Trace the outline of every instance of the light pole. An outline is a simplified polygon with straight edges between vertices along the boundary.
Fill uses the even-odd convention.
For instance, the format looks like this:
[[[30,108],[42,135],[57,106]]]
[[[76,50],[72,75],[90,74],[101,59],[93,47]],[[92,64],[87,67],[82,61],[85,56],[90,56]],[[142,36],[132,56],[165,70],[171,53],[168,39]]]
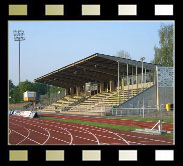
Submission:
[[[24,31],[22,30],[13,30],[14,37],[14,41],[19,41],[19,86],[20,84],[20,41],[21,41],[25,40],[24,33]]]
[[[144,89],[143,76],[143,62],[145,59],[145,57],[141,57],[140,59],[142,62],[142,82],[141,80],[142,84],[142,91],[143,105],[143,119],[144,117],[144,93],[143,95],[144,91],[143,93]]]

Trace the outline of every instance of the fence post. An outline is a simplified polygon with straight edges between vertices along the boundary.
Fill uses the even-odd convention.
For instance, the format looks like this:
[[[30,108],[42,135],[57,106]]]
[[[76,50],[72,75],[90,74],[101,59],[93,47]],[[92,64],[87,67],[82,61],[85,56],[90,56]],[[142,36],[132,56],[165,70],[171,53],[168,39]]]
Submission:
[[[162,125],[161,120],[159,120],[158,130],[160,133],[162,129]]]
[[[144,117],[144,105],[143,107],[143,119]]]
[[[141,108],[139,108],[139,113],[141,118]]]
[[[147,114],[149,115],[149,105],[148,108],[148,112],[147,110],[148,113]]]

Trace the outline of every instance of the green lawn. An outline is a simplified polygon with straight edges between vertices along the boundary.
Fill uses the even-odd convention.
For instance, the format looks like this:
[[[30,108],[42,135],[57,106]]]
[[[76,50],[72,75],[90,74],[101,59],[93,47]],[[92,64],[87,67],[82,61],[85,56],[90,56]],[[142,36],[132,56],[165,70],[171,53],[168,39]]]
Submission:
[[[167,133],[165,134],[161,134],[161,136],[168,137],[173,139],[173,134],[169,134]]]
[[[54,117],[40,117],[43,119],[48,119],[60,121],[73,123],[77,124],[81,124],[91,126],[93,126],[107,128],[119,130],[128,131],[132,131],[136,129],[143,129],[139,127],[136,127],[127,126],[119,125],[110,124],[100,123],[94,122],[84,121],[78,120],[66,119],[62,119]]]
[[[126,126],[120,125],[108,124],[102,123],[92,122],[86,121],[76,120],[68,119],[64,119],[53,117],[40,117],[43,119],[57,120],[58,121],[67,122],[77,124],[92,126],[100,127],[105,128],[120,130],[127,131],[132,131],[136,129],[142,129],[144,128],[136,127]],[[161,136],[170,137],[168,138],[173,138],[173,134],[162,134]]]
[[[143,121],[147,121],[158,122],[158,120],[162,120],[164,122],[169,123],[173,123],[173,120],[171,119],[159,119],[145,118],[131,117],[116,116],[110,116],[105,118],[119,119],[135,120]]]

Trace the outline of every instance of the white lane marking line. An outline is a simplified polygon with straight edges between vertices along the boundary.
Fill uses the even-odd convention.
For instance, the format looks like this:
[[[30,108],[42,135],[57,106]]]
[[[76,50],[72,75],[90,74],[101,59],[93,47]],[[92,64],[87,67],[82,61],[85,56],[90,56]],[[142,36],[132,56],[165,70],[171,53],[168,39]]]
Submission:
[[[153,139],[145,137],[133,136],[135,139],[135,137],[141,139],[149,140],[154,141],[156,141],[156,139]],[[158,140],[158,141],[167,143],[171,143],[172,142],[168,142],[163,140]],[[128,137],[133,137],[130,135],[120,134],[123,135],[124,135]],[[140,142],[141,142],[141,141],[140,140]]]
[[[91,132],[82,128],[82,127],[76,127],[76,128],[79,128],[87,132],[87,133],[91,134],[92,136],[95,137],[96,140],[97,140],[98,145],[100,145],[100,143],[97,137],[96,137],[96,135]],[[45,123],[34,122],[39,124],[45,124],[45,125],[49,125],[49,124],[45,124]],[[86,138],[87,140],[91,140],[91,139]],[[58,127],[58,128],[61,128],[61,127]],[[73,140],[73,137],[71,139]],[[68,130],[70,130],[69,128]],[[80,137],[81,139],[82,137]],[[57,127],[57,126],[54,126]],[[42,120],[41,121],[42,122]],[[60,123],[59,123],[60,124]],[[72,135],[72,134],[71,134]],[[93,141],[93,140],[92,140]],[[72,142],[71,143],[72,143]]]
[[[15,145],[17,145],[21,143],[29,137],[30,133],[30,131],[26,128],[24,129],[27,129],[28,133],[27,137]]]
[[[50,134],[48,130],[47,129],[40,126],[35,126],[42,129],[48,132],[48,137],[44,143],[43,141],[43,144],[41,145],[43,145],[49,140],[50,136]],[[27,122],[27,124],[28,124],[28,123]]]
[[[126,121],[124,120],[134,121],[138,121],[136,122],[140,121],[142,125],[147,125],[149,123],[153,123],[153,121],[144,121],[144,122],[140,120],[136,120],[124,119],[119,119],[111,118],[108,118],[104,119],[102,119],[103,124],[104,123],[108,123],[108,121],[105,119],[111,119],[110,120],[111,124],[115,124],[119,121],[117,120],[123,120]],[[100,117],[92,117],[93,119],[98,118],[102,118]],[[78,119],[81,120],[82,120],[82,118]],[[94,122],[97,122],[95,119]],[[83,120],[85,120],[84,117]],[[166,122],[161,122],[164,123]],[[86,120],[87,120],[87,119],[86,118]],[[132,123],[133,123],[134,122],[132,122]],[[154,121],[154,123],[155,123],[155,122]]]
[[[89,139],[83,137],[75,136],[76,137],[83,139],[92,141],[93,142],[97,142],[97,141]],[[56,139],[57,139],[63,142],[67,142],[65,143],[71,144],[72,142],[69,143],[69,142],[56,138],[52,136],[50,137]],[[49,135],[44,134],[34,130],[30,129],[30,130],[43,135],[47,136]],[[31,125],[31,124],[23,122],[24,121],[20,121],[18,122],[22,122],[22,123]],[[40,123],[36,122],[36,123],[40,124],[44,124],[42,123]],[[66,134],[62,132],[61,132],[59,133]],[[39,126],[38,126],[36,127],[41,127]],[[57,128],[62,128],[60,127],[59,127]],[[17,121],[16,119],[15,121]],[[57,127],[56,125],[55,127]],[[51,130],[50,128],[49,130]],[[78,131],[78,130],[77,129],[77,131]],[[71,133],[71,135],[72,135],[72,134]],[[71,137],[71,139],[72,139],[72,138]]]
[[[57,123],[55,124],[59,124],[61,123]],[[67,125],[70,126],[72,125]],[[93,127],[96,128],[98,127]],[[169,143],[171,142],[166,142]],[[102,132],[104,132],[103,130]],[[123,133],[122,135],[124,135]],[[128,136],[130,136],[129,134]],[[163,142],[165,142],[164,140]],[[53,123],[54,123],[54,122],[53,121]],[[90,125],[90,127],[91,127],[91,126]]]
[[[94,136],[97,141],[98,145],[100,145],[100,143],[97,137],[96,136],[96,135],[89,131],[84,129],[81,127],[80,126],[81,129],[88,132],[92,135]]]
[[[116,133],[109,131],[109,133],[112,133],[121,139],[128,145],[130,145],[128,141]],[[106,131],[108,131],[107,129]]]
[[[127,134],[118,133],[121,135],[131,137],[131,135],[125,135]],[[137,135],[137,138],[143,138],[151,140],[150,138],[142,137],[138,137]],[[162,142],[170,143],[172,142],[163,141],[162,139]],[[107,131],[102,131],[103,130],[105,130],[101,128],[101,131],[101,132],[105,132]],[[89,126],[93,128],[97,128],[99,127]],[[156,139],[151,139],[154,140]]]
[[[49,135],[39,132],[35,130],[29,129],[32,131],[45,136],[49,136]],[[69,143],[69,142],[56,138],[52,136],[50,137],[56,139],[57,139],[63,142]],[[25,124],[27,124],[29,123],[26,123],[22,121],[19,121]],[[30,125],[31,124],[29,124],[29,125]],[[38,127],[39,127],[39,126],[38,125]],[[64,134],[65,134],[65,133],[64,132]]]
[[[93,126],[89,126],[90,127],[98,129],[100,129],[101,132],[108,132],[106,131],[101,131],[105,129],[103,129],[98,127]],[[62,123],[50,122],[54,124],[59,124],[60,125]],[[131,135],[120,134],[122,135],[131,137]],[[68,125],[66,126],[70,126],[78,128],[78,127],[72,125]],[[161,142],[171,143],[172,142],[162,141]],[[89,125],[82,125],[84,126],[88,126]],[[136,137],[139,138],[143,138],[141,137]],[[67,124],[63,124],[61,125],[65,125]],[[144,139],[148,139],[150,138],[146,138]],[[91,130],[93,130],[92,128]],[[154,140],[154,139],[153,138],[153,140]]]
[[[133,135],[127,135],[120,133],[119,134],[121,135],[131,137]],[[146,138],[144,139],[153,140],[154,142],[155,139]],[[172,143],[170,142],[169,142],[161,140],[161,142]],[[144,137],[133,136],[138,138],[142,138]],[[97,128],[99,127],[95,127],[91,126],[89,127]],[[100,129],[103,130],[105,129]],[[103,132],[104,132],[104,131],[100,131]],[[105,132],[106,132],[107,131],[105,131]]]
[[[126,140],[122,137],[118,135],[118,134],[105,129],[102,130],[105,130],[107,132],[115,135],[125,142],[125,143],[129,145],[128,141]],[[70,126],[75,127],[73,125],[68,125],[66,126]],[[112,137],[108,137],[110,140],[110,138],[113,139]],[[84,125],[90,127],[92,126]],[[85,129],[89,129],[91,128],[87,128]],[[96,139],[99,141],[98,138]],[[59,124],[61,123],[56,123]],[[78,128],[77,126],[76,128]],[[96,133],[96,135],[97,135],[97,134]],[[98,142],[98,143],[99,143],[100,142]]]
[[[71,133],[67,130],[66,129],[61,127],[62,130],[64,130],[69,133],[69,134],[71,138],[71,140],[69,144],[71,145],[73,141],[73,137]]]
[[[32,139],[28,138],[26,138],[33,142],[37,143],[37,144],[41,145],[42,144]],[[27,137],[22,134],[14,130],[11,130],[14,132],[24,137]]]
[[[28,129],[32,131],[40,134],[48,137],[49,139],[49,134],[47,135],[37,131],[30,129]],[[26,123],[22,121],[14,120],[20,122],[21,122],[25,124],[27,124],[33,126],[35,126],[28,123]],[[59,140],[63,142],[69,143],[69,142],[56,138]],[[54,138],[55,140],[56,137],[51,136],[51,138]],[[41,126],[36,126],[39,128],[41,128]],[[46,142],[48,139],[44,142],[46,143]],[[42,143],[42,145],[43,145],[43,144]]]
[[[22,140],[15,145],[17,145],[21,143],[27,139],[29,137],[30,133],[29,129],[28,129],[24,127],[11,122],[9,123],[11,123],[22,128],[24,128],[28,131],[28,135]]]
[[[49,137],[52,138],[53,138],[63,142],[70,143],[68,142],[63,140],[52,136]],[[47,135],[42,133],[34,130],[30,129],[32,131],[45,136],[49,136]],[[65,134],[65,133],[60,132],[60,133]],[[49,130],[51,130],[50,128]],[[23,121],[23,123],[24,123],[24,122]]]
[[[65,129],[61,127],[58,128],[62,128],[60,129],[64,130],[69,133],[70,137],[71,135],[71,140],[69,144],[72,144],[73,138],[72,134],[68,131]],[[40,128],[43,128],[41,126],[33,125],[31,126],[36,126]],[[52,131],[58,132],[60,131],[53,130]],[[20,121],[24,123],[26,122]],[[41,123],[35,122],[39,124]],[[47,132],[49,133],[48,129]],[[27,122],[26,124],[28,124]],[[29,125],[31,125],[30,123]],[[49,125],[48,123],[47,125]],[[44,133],[43,135],[45,135]],[[15,119],[15,121],[16,121],[16,120]],[[43,124],[43,123],[42,122],[42,124]],[[53,126],[53,125],[52,124],[52,126]],[[51,130],[51,129],[50,128],[50,130]],[[34,131],[34,130],[33,129],[33,131]],[[39,133],[40,133],[40,132],[39,131]],[[65,133],[64,132],[64,134],[65,134]],[[47,135],[46,134],[46,136],[47,136]],[[48,136],[49,136],[49,135],[48,134]]]
[[[111,133],[115,135],[121,139],[127,144],[129,145],[128,141],[126,140],[122,137],[118,135],[118,134],[105,129],[102,129],[109,133]],[[88,129],[90,128],[85,128]],[[111,137],[107,137],[110,138],[111,138]],[[86,126],[88,126],[87,124]],[[90,125],[89,127],[91,127]],[[68,124],[68,126],[69,126],[69,125]],[[70,126],[71,126],[71,125],[70,124]],[[112,139],[113,139],[114,138],[112,138]]]
[[[108,130],[105,130],[106,132],[111,133],[115,135],[121,139],[119,140],[123,140],[125,143],[129,145],[128,141],[124,139],[124,138],[120,136],[116,133],[112,132]],[[107,138],[115,139],[117,138],[107,137],[106,135]],[[99,145],[99,141],[97,137],[96,138]],[[72,125],[68,125],[66,126],[70,126]],[[81,129],[83,129],[82,126]],[[88,129],[90,128],[85,128]],[[76,128],[78,128],[77,126]],[[57,124],[58,124],[58,123],[57,122]],[[59,124],[60,124],[60,123],[59,122]],[[73,125],[72,126],[73,128]],[[88,125],[87,124],[87,126],[88,126]],[[103,128],[103,130],[104,130],[104,129]],[[87,130],[86,129],[86,131],[87,131]],[[93,133],[92,132],[92,134],[93,134]],[[97,134],[96,133],[96,135],[97,135]],[[95,136],[94,135],[94,137],[95,137]]]
[[[43,145],[48,141],[50,137],[50,132],[46,129],[48,128],[44,128],[48,133],[48,137],[46,141],[41,145]]]
[[[101,145],[111,145],[108,143],[101,143]]]
[[[76,132],[88,133],[95,137],[95,139],[97,140],[96,143],[97,141],[98,145],[100,145],[100,143],[97,137],[96,136],[96,135],[89,131],[84,129],[81,127],[76,127],[74,126],[76,128],[78,128],[82,130],[87,131],[85,132],[80,131],[67,128],[69,130],[78,131]],[[95,141],[93,140],[87,138],[76,136],[74,136],[82,139],[90,140],[91,141]],[[61,128],[63,127],[54,126],[54,127]],[[35,122],[39,124],[40,124],[39,122]],[[46,124],[44,123],[40,123],[42,124]],[[58,123],[59,125],[61,124],[59,123]],[[42,120],[40,121],[42,122]],[[70,124],[70,126],[71,126],[71,125]],[[71,135],[72,137],[72,134]],[[72,138],[73,140],[73,137]],[[72,143],[72,142],[71,141],[71,143]],[[73,126],[72,126],[72,127],[73,127]]]
[[[118,133],[121,135],[131,137],[131,135],[125,135],[127,134]],[[164,141],[163,140],[160,142],[172,143],[170,142]],[[102,131],[103,130],[105,130],[101,128],[101,131],[101,132],[105,132],[107,131]],[[93,128],[97,128],[99,127],[89,126]],[[143,137],[144,138],[151,140],[150,139],[150,138]],[[137,138],[142,138],[142,137],[138,137],[137,135]],[[154,138],[153,140],[155,140]]]
[[[145,144],[140,143],[132,141],[127,141],[134,144],[145,145]]]

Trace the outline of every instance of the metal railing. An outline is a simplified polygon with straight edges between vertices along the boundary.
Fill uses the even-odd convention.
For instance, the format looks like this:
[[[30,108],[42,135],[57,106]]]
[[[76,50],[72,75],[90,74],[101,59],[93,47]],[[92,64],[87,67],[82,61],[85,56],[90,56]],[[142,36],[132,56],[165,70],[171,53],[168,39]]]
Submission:
[[[146,118],[150,118],[154,119],[158,118],[163,119],[173,119],[173,111],[171,111],[167,112],[165,108],[161,108],[159,112],[157,109],[157,107],[144,107],[144,110],[143,107],[140,108],[113,108],[111,112],[111,115],[114,116],[120,116],[133,117]]]
[[[173,119],[173,112],[175,111],[171,111],[167,112],[165,108],[161,108],[159,112],[158,113],[157,107],[144,107],[144,110],[141,106],[141,108],[119,108],[103,106],[99,106],[91,105],[87,106],[79,105],[81,106],[75,105],[77,106],[62,106],[54,107],[54,106],[44,111],[60,113],[67,113],[86,114],[92,114],[106,116],[115,116],[132,117],[143,118],[162,119]]]
[[[40,103],[44,105],[49,105],[54,102],[55,102],[60,99],[64,97],[65,96],[65,92],[62,92],[58,93],[52,93],[49,95],[50,94],[40,95]]]

